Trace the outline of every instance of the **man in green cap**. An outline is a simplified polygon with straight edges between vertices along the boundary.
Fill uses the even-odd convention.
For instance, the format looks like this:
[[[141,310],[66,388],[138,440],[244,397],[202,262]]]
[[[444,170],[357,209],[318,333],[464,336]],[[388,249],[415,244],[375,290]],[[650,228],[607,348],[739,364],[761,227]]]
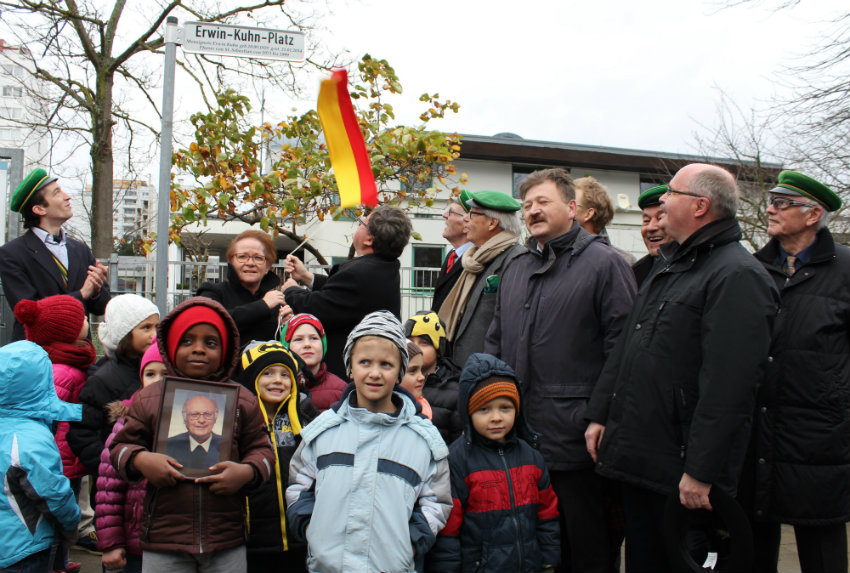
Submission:
[[[21,299],[38,300],[53,295],[68,294],[82,301],[88,314],[102,315],[110,298],[107,267],[95,259],[88,246],[67,236],[62,226],[73,215],[69,195],[63,191],[57,179],[38,167],[24,179],[12,195],[11,210],[21,214],[26,233],[0,248],[0,277],[8,304],[13,309]],[[22,325],[15,321],[11,340],[20,340],[25,338]]]
[[[463,269],[460,261],[465,251],[473,245],[467,240],[464,225],[464,218],[469,209],[465,202],[472,198],[469,191],[463,190],[457,198],[450,200],[442,216],[445,221],[445,225],[442,235],[451,245],[452,249],[444,260],[435,282],[431,310],[438,312],[444,301],[458,280]]]
[[[659,257],[658,252],[660,246],[673,240],[664,230],[660,223],[663,216],[663,211],[660,201],[661,196],[667,192],[669,186],[665,184],[652,187],[644,191],[639,195],[638,204],[643,213],[641,231],[641,235],[648,251],[647,255],[643,257],[632,265],[636,280],[639,287],[649,275],[655,263]]]
[[[492,319],[502,270],[508,262],[525,249],[517,243],[521,225],[515,213],[521,208],[521,204],[507,194],[499,191],[480,191],[471,194],[466,203],[469,209],[463,219],[467,240],[474,244],[464,254],[460,262],[463,268],[460,277],[437,312],[446,326],[446,333],[451,346],[451,359],[462,368],[470,354],[483,351],[484,337]]]
[[[772,277],[781,295],[781,309],[773,333],[766,378],[758,390],[747,476],[753,479],[752,506],[756,563],[756,571],[776,571],[782,523],[794,525],[801,571],[848,571],[846,524],[850,519],[850,249],[835,242],[826,226],[830,214],[842,205],[838,195],[818,181],[792,170],[779,173],[777,186],[770,191],[767,210],[769,243],[754,255]]]

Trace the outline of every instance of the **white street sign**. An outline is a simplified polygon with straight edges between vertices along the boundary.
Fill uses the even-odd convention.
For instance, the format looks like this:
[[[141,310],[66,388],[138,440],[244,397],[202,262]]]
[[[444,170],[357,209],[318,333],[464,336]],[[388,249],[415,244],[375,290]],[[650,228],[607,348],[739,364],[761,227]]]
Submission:
[[[194,22],[186,22],[182,29],[182,47],[185,52],[230,56],[235,56],[294,61],[303,61],[305,57],[305,36],[304,32],[227,25],[214,23]]]

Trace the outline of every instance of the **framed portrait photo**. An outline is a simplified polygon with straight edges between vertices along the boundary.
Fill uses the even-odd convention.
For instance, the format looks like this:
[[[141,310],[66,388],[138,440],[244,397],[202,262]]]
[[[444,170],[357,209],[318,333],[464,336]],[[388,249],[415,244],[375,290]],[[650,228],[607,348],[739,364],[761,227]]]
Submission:
[[[231,448],[238,390],[235,385],[222,383],[209,382],[173,377],[165,377],[153,452],[169,455],[183,465],[181,473],[189,477],[203,477],[214,473],[208,469],[219,462],[231,459]]]

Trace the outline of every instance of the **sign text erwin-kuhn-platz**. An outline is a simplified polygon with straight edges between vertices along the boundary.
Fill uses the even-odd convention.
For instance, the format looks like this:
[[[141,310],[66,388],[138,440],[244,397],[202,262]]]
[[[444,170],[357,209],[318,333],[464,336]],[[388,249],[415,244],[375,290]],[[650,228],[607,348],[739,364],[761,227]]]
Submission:
[[[305,36],[302,32],[261,28],[236,26],[198,22],[186,22],[183,26],[182,48],[185,52],[250,57],[296,61],[305,60],[304,52]]]

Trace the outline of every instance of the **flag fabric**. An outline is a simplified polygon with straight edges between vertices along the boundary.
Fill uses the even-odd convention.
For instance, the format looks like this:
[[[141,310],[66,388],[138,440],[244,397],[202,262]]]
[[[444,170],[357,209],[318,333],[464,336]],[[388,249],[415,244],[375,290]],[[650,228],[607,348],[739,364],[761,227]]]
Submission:
[[[378,202],[377,190],[363,136],[356,118],[347,85],[347,71],[341,69],[334,70],[330,78],[321,82],[318,103],[318,113],[328,146],[330,158],[338,186],[341,208],[350,208],[358,205],[375,206]]]

